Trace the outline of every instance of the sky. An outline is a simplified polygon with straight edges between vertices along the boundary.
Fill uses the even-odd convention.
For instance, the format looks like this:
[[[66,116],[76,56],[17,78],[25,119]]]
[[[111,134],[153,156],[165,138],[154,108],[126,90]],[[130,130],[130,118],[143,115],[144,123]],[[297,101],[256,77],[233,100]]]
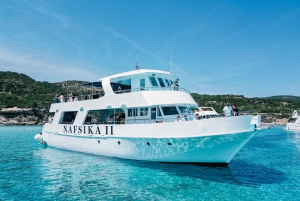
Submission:
[[[223,1],[211,0],[204,1],[198,0],[87,0],[38,0],[1,0],[0,5],[0,71],[11,71],[25,74],[38,81],[58,82],[69,80],[95,81],[99,78],[127,71],[134,70],[137,60],[141,69],[152,69],[170,71],[180,78],[179,83],[180,87],[187,89],[194,93],[214,95],[221,94],[243,95],[247,97],[264,97],[278,95],[291,95],[300,96],[300,1],[258,0]]]

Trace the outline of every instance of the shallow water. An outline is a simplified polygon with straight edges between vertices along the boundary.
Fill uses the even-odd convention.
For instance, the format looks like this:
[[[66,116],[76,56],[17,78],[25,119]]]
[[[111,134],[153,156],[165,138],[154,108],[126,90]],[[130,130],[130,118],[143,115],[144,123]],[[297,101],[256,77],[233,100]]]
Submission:
[[[53,148],[44,148],[32,139],[36,134],[40,133],[42,128],[37,126],[0,126],[0,200],[134,200],[300,200],[300,132],[290,132],[284,131],[280,128],[263,130],[243,147],[233,159],[227,167],[214,167],[183,164],[173,164],[125,160],[66,151]]]

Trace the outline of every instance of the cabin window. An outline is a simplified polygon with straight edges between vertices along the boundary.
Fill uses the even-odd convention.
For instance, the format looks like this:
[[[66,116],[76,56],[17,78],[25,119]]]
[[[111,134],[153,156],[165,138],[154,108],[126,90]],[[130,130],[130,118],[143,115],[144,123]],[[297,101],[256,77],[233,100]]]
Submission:
[[[62,112],[62,117],[60,123],[61,124],[73,124],[74,121],[76,117],[77,113],[77,111],[70,111],[66,112]]]
[[[131,108],[133,109],[128,109],[128,117],[132,117],[137,116],[137,108]]]
[[[131,91],[131,79],[124,79],[120,80],[116,79],[111,79],[111,83],[110,83],[112,88],[114,92],[118,94],[121,93],[127,93]]]
[[[172,86],[174,83],[171,79],[170,82]]]
[[[165,84],[162,78],[158,78],[159,84],[160,82],[161,87],[165,87]]]
[[[140,79],[140,87],[143,88],[145,87],[145,79]]]
[[[125,114],[124,110],[120,108],[117,108],[115,109],[94,110],[90,110],[88,113],[84,122],[84,124],[119,124],[125,121]]]
[[[148,108],[140,108],[140,116],[148,116]]]
[[[179,114],[175,106],[171,107],[161,107],[164,115],[174,115]]]
[[[149,78],[151,82],[152,86],[158,86],[157,82],[155,78],[156,77],[149,77]]]
[[[163,116],[162,115],[161,112],[160,107],[157,107],[157,112],[158,110],[157,115],[159,117]]]
[[[168,81],[170,80],[165,79],[166,82],[168,86],[171,86],[170,82]]]
[[[178,110],[179,109],[181,113],[189,113],[189,109],[186,107],[182,106],[178,106]]]

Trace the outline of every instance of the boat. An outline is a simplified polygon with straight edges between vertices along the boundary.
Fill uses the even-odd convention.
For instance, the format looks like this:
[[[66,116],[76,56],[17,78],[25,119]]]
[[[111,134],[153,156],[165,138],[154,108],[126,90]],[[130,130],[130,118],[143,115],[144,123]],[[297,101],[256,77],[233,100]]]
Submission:
[[[213,107],[197,107],[199,108],[194,111],[194,115],[197,115],[198,117],[198,119],[204,119],[215,118],[220,116],[214,109]]]
[[[200,119],[205,119],[221,117],[221,115],[215,111],[216,110],[212,107],[198,107],[198,109],[195,109],[194,114],[195,115],[197,115],[197,118]],[[250,126],[255,128],[257,129],[261,129],[261,114],[256,113],[252,113],[252,119],[250,125]],[[248,111],[246,112],[241,111],[236,114],[237,116],[240,115],[246,115],[250,114]]]
[[[300,130],[300,110],[294,110],[292,116],[289,120],[289,121],[286,125],[286,130]]]
[[[95,82],[82,84],[81,95],[72,94],[77,97],[68,99],[72,102],[52,103],[49,112],[55,114],[52,121],[44,124],[41,136],[34,137],[44,142],[50,147],[91,154],[126,159],[178,163],[190,163],[220,165],[227,165],[235,155],[258,131],[250,127],[252,115],[212,118],[207,118],[199,120],[194,120],[193,109],[199,109],[197,104],[187,89],[179,87],[179,77],[169,72],[158,70],[136,68],[136,70],[125,72],[102,78]],[[185,117],[185,121],[175,122],[176,116]],[[86,87],[93,87],[89,92]]]

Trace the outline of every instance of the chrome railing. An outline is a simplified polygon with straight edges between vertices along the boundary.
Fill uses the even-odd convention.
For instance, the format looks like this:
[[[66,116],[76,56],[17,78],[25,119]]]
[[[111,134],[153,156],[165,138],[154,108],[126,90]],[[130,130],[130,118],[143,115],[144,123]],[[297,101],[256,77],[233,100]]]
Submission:
[[[99,98],[96,98],[94,97],[95,93],[94,95],[89,94],[85,95],[75,95],[73,99],[73,96],[71,100],[71,98],[66,98],[62,99],[65,101],[61,102],[61,100],[60,98],[58,103],[68,102],[73,102],[80,101],[89,100],[98,99],[102,97],[103,97],[103,95],[99,95]],[[55,100],[54,98],[54,103],[57,103]]]
[[[175,122],[175,118],[171,118],[169,119],[127,119],[123,121],[117,120],[100,121],[92,122],[84,122],[84,125],[93,125],[110,124],[143,124],[160,123],[166,123]],[[189,121],[193,121],[193,119],[189,119]]]
[[[178,88],[175,90],[173,88],[169,87],[143,87],[139,88],[130,89],[122,90],[118,90],[113,92],[117,94],[128,93],[135,92],[146,91],[182,91],[188,93],[190,93],[190,91],[186,89],[182,88]]]
[[[114,91],[115,94],[121,94],[134,92],[147,91],[184,91],[182,92],[190,93],[190,91],[186,89],[180,88],[177,89],[179,90],[173,90],[172,88],[168,87],[146,87],[142,88],[136,88],[132,89],[120,90]],[[82,95],[76,95],[73,97],[66,97],[64,98],[64,102],[74,102],[78,101],[89,100],[98,99],[97,96],[99,95],[99,98],[103,97],[105,95],[99,94],[98,95],[94,94],[86,94]],[[54,97],[53,102],[56,103],[55,98]],[[58,103],[62,103],[60,98],[59,101]]]

